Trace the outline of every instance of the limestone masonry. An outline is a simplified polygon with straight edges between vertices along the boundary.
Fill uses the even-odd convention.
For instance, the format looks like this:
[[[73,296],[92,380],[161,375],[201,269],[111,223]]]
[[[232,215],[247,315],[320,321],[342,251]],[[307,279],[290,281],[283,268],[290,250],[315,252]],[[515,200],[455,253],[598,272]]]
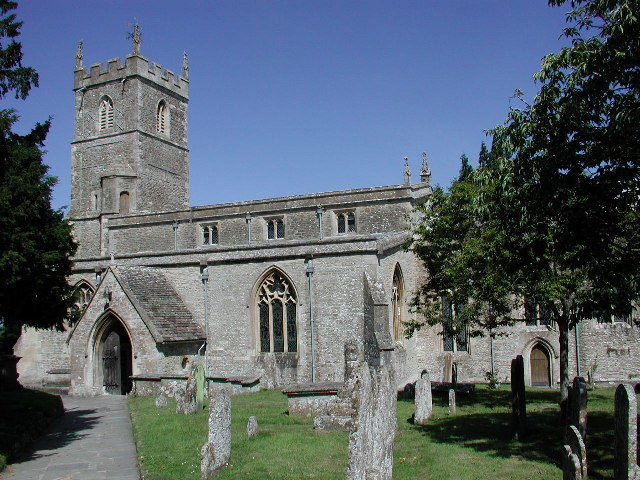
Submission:
[[[344,381],[344,345],[353,340],[366,348],[374,341],[390,359],[398,389],[417,380],[426,368],[433,382],[486,382],[486,372],[493,372],[498,381],[509,381],[509,363],[517,354],[523,357],[526,384],[556,386],[559,377],[558,334],[543,318],[525,321],[495,338],[470,338],[463,331],[453,338],[442,337],[438,328],[425,328],[410,339],[403,338],[402,323],[413,317],[408,301],[426,274],[417,258],[403,249],[418,204],[427,200],[432,191],[425,154],[419,183],[412,183],[407,164],[402,184],[388,186],[193,207],[189,207],[189,153],[187,140],[188,64],[185,54],[179,76],[141,56],[138,29],[133,34],[133,51],[127,57],[85,67],[80,43],[74,72],[75,126],[71,150],[71,216],[79,246],[70,280],[77,288],[77,307],[84,313],[65,333],[25,330],[15,350],[21,382],[27,386],[68,388],[73,395],[122,394],[134,390],[139,394],[175,396],[196,365],[202,367],[209,382],[225,384],[233,392],[302,384]],[[583,375],[591,381],[633,381],[640,377],[639,330],[629,319],[608,318],[582,322],[571,336],[571,375]]]

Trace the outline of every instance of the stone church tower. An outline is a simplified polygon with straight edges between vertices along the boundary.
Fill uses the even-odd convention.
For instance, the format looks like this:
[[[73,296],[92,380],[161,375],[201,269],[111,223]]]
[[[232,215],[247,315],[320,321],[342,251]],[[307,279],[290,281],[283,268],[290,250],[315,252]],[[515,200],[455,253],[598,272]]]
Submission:
[[[102,234],[108,216],[135,214],[183,209],[189,206],[189,167],[187,141],[187,110],[189,91],[187,56],[183,58],[182,75],[178,76],[154,63],[150,68],[149,61],[140,54],[140,34],[136,25],[133,36],[133,52],[126,57],[124,64],[117,58],[108,61],[106,71],[101,64],[93,64],[87,72],[82,63],[82,43],[78,47],[74,77],[75,107],[75,126],[72,147],[71,216],[75,223],[75,232],[80,244],[79,256],[109,255],[105,246],[108,241]]]

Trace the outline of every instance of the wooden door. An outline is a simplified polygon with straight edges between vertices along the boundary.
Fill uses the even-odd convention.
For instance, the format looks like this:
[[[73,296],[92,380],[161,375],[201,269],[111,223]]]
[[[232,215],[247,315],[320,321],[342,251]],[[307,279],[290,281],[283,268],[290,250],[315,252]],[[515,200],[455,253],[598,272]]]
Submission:
[[[103,365],[103,385],[107,393],[116,394],[120,394],[122,389],[121,363],[120,359],[121,355],[120,335],[115,331],[112,331],[105,340],[103,348],[103,355],[102,359]]]
[[[541,347],[537,346],[531,350],[530,361],[531,383],[534,386],[550,386],[550,379],[549,358],[546,352]]]

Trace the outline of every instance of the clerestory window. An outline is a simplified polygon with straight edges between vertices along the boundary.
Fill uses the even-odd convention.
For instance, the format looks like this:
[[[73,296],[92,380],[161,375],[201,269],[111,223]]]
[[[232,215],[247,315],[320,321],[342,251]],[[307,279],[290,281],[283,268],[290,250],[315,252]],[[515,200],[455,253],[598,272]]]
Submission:
[[[215,245],[219,243],[219,231],[217,225],[206,225],[202,227],[203,236],[202,245]]]
[[[156,131],[161,134],[168,135],[169,131],[169,110],[167,105],[165,101],[161,100],[158,105],[156,119]]]
[[[76,284],[74,288],[74,295],[73,293],[74,303],[72,309],[80,315],[86,308],[94,294],[94,288],[88,281],[82,280]]]
[[[283,219],[279,218],[280,219],[271,219],[267,220],[267,239],[283,239],[285,236],[285,228]]]
[[[469,352],[469,340],[468,329],[463,325],[456,325],[457,320],[464,310],[464,305],[455,305],[451,303],[448,297],[442,297],[443,325],[443,350],[454,352]]]
[[[356,233],[356,218],[354,212],[341,212],[336,214],[337,216],[337,225],[338,223],[337,232],[340,233]]]
[[[257,320],[259,332],[260,352],[266,353],[273,352],[297,352],[297,298],[292,284],[279,271],[275,270],[268,274],[258,289],[256,301]]]
[[[108,96],[104,96],[101,100],[99,108],[99,130],[104,130],[108,128],[112,128],[114,124],[114,112],[113,101]]]

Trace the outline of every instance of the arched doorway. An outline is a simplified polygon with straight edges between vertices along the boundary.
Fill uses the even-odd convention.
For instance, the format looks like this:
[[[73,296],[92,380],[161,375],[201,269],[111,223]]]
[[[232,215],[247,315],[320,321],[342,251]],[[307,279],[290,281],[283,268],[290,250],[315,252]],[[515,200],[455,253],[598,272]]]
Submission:
[[[132,374],[132,348],[128,333],[120,321],[111,315],[106,322],[101,335],[99,335],[96,347],[96,356],[97,378],[99,385],[101,381],[105,393],[119,395],[123,395],[130,392],[132,388],[132,382],[130,378]]]
[[[539,343],[532,348],[530,355],[530,364],[531,386],[544,386],[546,387],[551,386],[550,369],[550,361],[548,352]]]

